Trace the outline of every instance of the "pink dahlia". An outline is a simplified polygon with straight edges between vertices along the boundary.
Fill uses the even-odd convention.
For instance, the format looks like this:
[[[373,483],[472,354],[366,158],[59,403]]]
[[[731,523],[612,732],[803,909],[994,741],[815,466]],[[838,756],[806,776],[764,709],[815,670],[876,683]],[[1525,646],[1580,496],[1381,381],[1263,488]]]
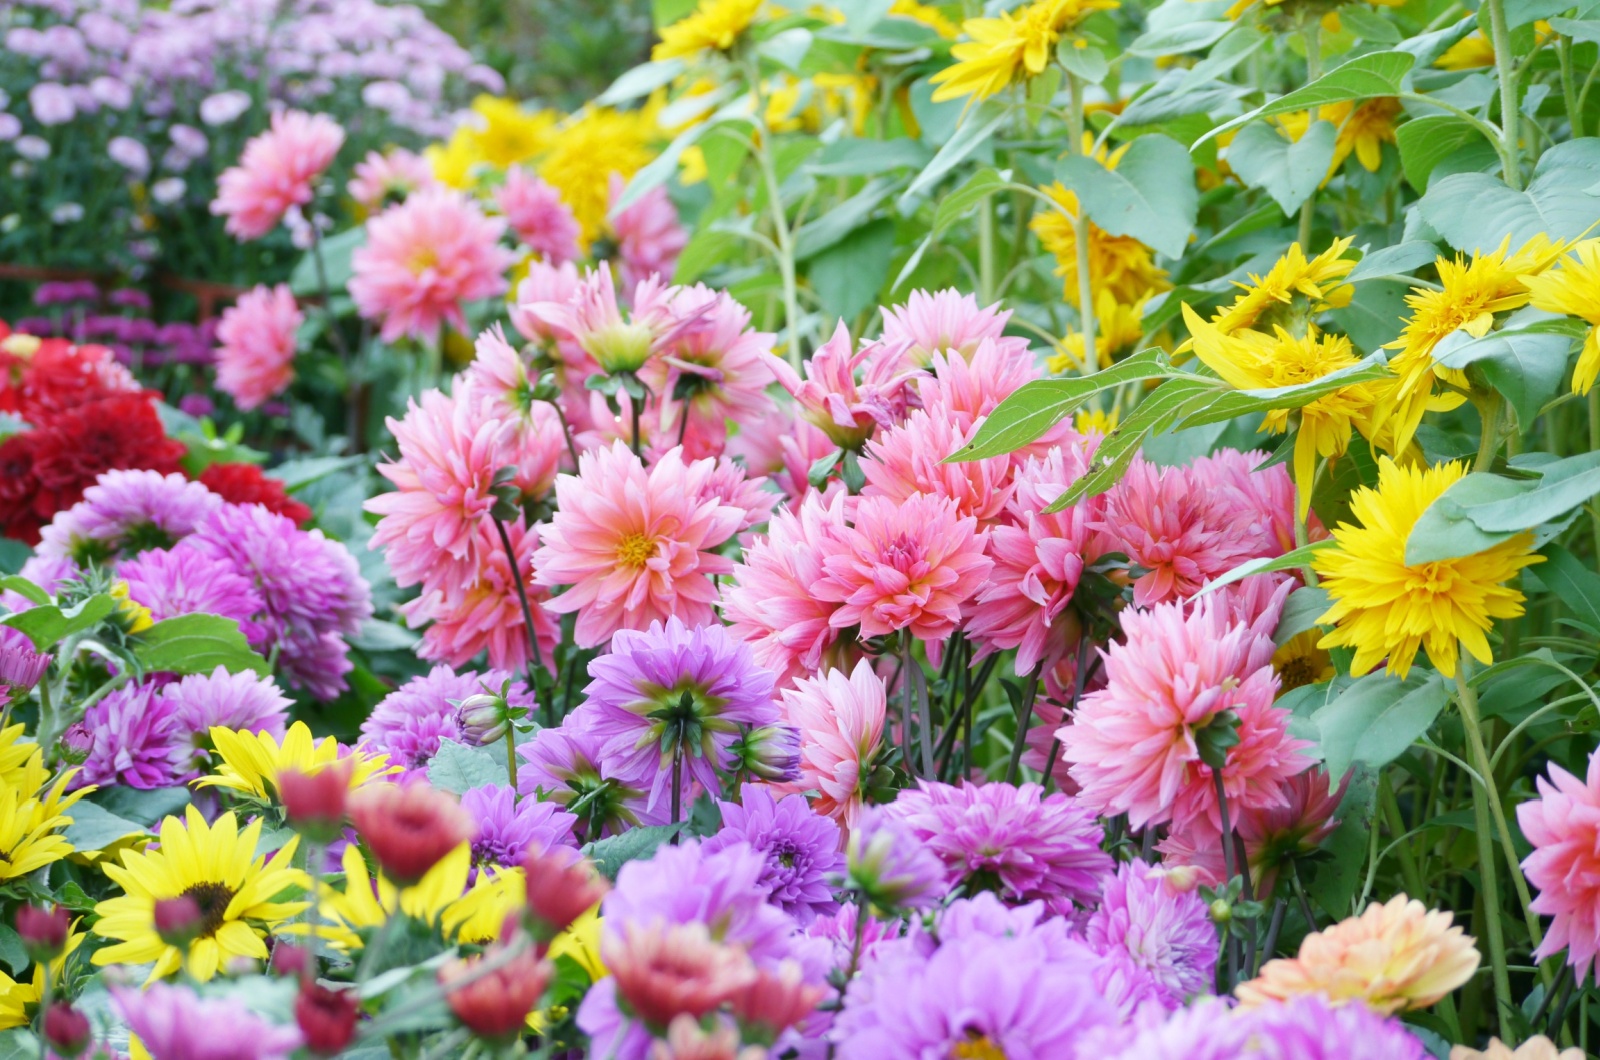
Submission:
[[[882,636],[904,628],[923,641],[943,641],[954,631],[961,618],[962,605],[980,589],[994,564],[985,554],[986,534],[978,532],[973,517],[962,517],[949,499],[914,493],[901,502],[882,496],[860,498],[852,527],[823,560],[824,578],[811,589],[819,599],[841,604],[829,619],[835,629],[859,625],[864,636]]]
[[[917,394],[924,407],[941,409],[964,426],[969,426],[989,414],[1003,401],[1023,385],[1040,377],[1036,362],[1026,343],[1016,339],[994,340],[986,339],[968,356],[958,356],[953,353],[935,353],[930,361],[930,373],[917,380]]]
[[[863,807],[867,783],[883,745],[887,703],[885,686],[866,660],[860,660],[848,677],[842,670],[831,670],[812,679],[801,679],[781,693],[786,722],[801,731],[801,778],[793,783],[773,786],[781,791],[814,792],[812,808],[848,828],[854,826]]]
[[[804,380],[784,359],[768,353],[767,362],[779,382],[795,398],[803,417],[821,429],[839,447],[858,450],[877,427],[888,428],[904,419],[908,408],[909,384],[920,372],[902,366],[902,347],[870,342],[855,351],[846,325],[840,320],[833,336],[813,353],[807,362]]]
[[[496,201],[511,230],[543,261],[556,266],[581,257],[579,244],[580,228],[574,215],[561,199],[558,191],[523,167],[514,166],[506,171],[505,181],[496,192]]]
[[[1242,541],[1250,543],[1252,557],[1274,557],[1295,549],[1295,489],[1287,464],[1260,467],[1268,458],[1264,453],[1222,449],[1208,456],[1196,458],[1186,471],[1196,490],[1211,498],[1211,506],[1220,513],[1217,520]],[[1329,536],[1315,515],[1311,512],[1308,517],[1308,539],[1315,541]]]
[[[1522,864],[1527,877],[1540,893],[1531,906],[1536,912],[1553,917],[1549,932],[1534,955],[1540,959],[1568,949],[1567,960],[1582,981],[1600,950],[1600,754],[1591,755],[1584,780],[1551,763],[1549,779],[1537,779],[1538,798],[1521,804],[1517,810],[1518,823],[1534,850]]]
[[[575,639],[584,648],[602,644],[618,629],[643,629],[675,615],[691,626],[713,623],[716,591],[710,576],[732,572],[732,561],[711,551],[735,534],[745,512],[707,496],[706,487],[716,468],[712,460],[685,463],[680,450],[670,450],[650,470],[621,442],[581,455],[577,475],[561,475],[555,483],[558,509],[533,560],[541,585],[571,587],[546,605],[557,613],[578,612]]]
[[[516,425],[512,419],[496,417],[489,401],[461,400],[430,389],[419,404],[411,401],[405,418],[386,420],[399,446],[400,459],[379,464],[378,471],[398,488],[367,501],[365,509],[381,516],[368,547],[383,549],[399,586],[407,586],[425,581],[451,590],[475,581],[482,563],[482,538],[478,531],[494,504],[495,473],[514,461],[511,446]]]
[[[241,295],[235,305],[224,311],[217,326],[216,385],[243,410],[255,409],[283,392],[293,380],[297,332],[304,318],[289,287],[285,283],[272,287],[259,285]]]
[[[775,379],[766,361],[774,340],[773,334],[750,330],[751,313],[728,294],[698,285],[678,290],[673,300],[673,314],[693,322],[640,369],[640,379],[657,395],[662,405],[662,429],[686,432],[693,424],[719,442],[726,437],[728,420],[743,424],[761,421],[775,406],[764,390]]]
[[[1126,812],[1134,829],[1171,821],[1178,830],[1201,816],[1220,827],[1220,814],[1211,768],[1201,761],[1198,733],[1227,711],[1236,722],[1238,742],[1227,750],[1222,779],[1233,819],[1246,809],[1284,805],[1286,779],[1309,768],[1312,761],[1299,753],[1307,744],[1288,735],[1288,712],[1272,705],[1279,682],[1270,665],[1273,643],[1230,619],[1225,603],[1207,597],[1191,607],[1175,603],[1123,614],[1124,641],[1103,653],[1107,686],[1083,697],[1070,723],[1058,731],[1063,754],[1087,804],[1106,815]]]
[[[536,382],[524,357],[507,342],[499,323],[480,334],[475,343],[475,358],[456,381],[457,401],[471,405],[489,401],[492,418],[511,421],[516,425],[508,441],[509,464],[517,469],[512,481],[525,500],[539,500],[548,494],[568,450],[559,414],[550,402],[533,400]]]
[[[610,374],[637,372],[694,321],[674,313],[673,304],[679,289],[664,285],[655,275],[633,287],[629,312],[624,316],[608,263],[603,261],[583,278],[565,301],[525,302],[521,308],[551,332],[570,334],[602,370]]]
[[[466,196],[445,187],[429,187],[367,221],[367,243],[354,251],[349,292],[362,316],[381,322],[380,337],[390,343],[405,335],[433,342],[444,322],[464,329],[463,303],[497,296],[506,290],[505,273],[515,261],[513,253],[499,244],[505,222],[487,216]]]
[[[944,463],[945,458],[969,442],[976,431],[963,429],[949,418],[918,409],[913,411],[904,422],[880,433],[867,443],[866,456],[860,464],[867,481],[863,496],[883,496],[900,502],[920,492],[952,501],[961,517],[974,517],[981,526],[990,527],[1001,516],[1012,493],[1010,455],[958,463]]]
[[[631,287],[655,274],[668,278],[672,275],[679,255],[688,242],[688,233],[679,222],[678,213],[664,187],[657,187],[646,193],[634,203],[610,216],[610,225],[616,240],[622,283]],[[613,211],[627,183],[621,175],[613,172],[609,183],[610,202]]]
[[[344,140],[344,130],[330,117],[286,109],[273,115],[269,129],[247,142],[237,165],[227,169],[218,178],[218,195],[211,205],[211,213],[226,217],[225,230],[241,241],[259,239],[273,230],[290,208],[309,204],[315,195],[314,182],[333,162]]]
[[[393,148],[386,152],[370,151],[362,161],[356,164],[346,190],[352,199],[367,212],[373,213],[403,199],[412,192],[436,184],[431,167],[424,158],[402,148]]]
[[[726,457],[719,457],[715,463],[715,469],[705,484],[704,497],[718,499],[724,504],[741,510],[742,516],[737,532],[741,532],[769,521],[780,498],[765,487],[768,481],[765,477],[751,477],[742,465]]]
[[[1040,785],[999,783],[950,785],[922,779],[916,789],[902,791],[887,810],[943,861],[949,886],[965,885],[969,894],[978,889],[994,888],[1006,902],[1020,903],[1043,901],[1050,910],[1064,914],[1092,903],[1115,863],[1099,846],[1104,835],[1092,812],[1061,792],[1045,796]]]
[[[882,332],[885,343],[902,346],[908,359],[920,367],[927,367],[936,353],[953,353],[970,359],[984,340],[1000,340],[1011,313],[997,304],[980,309],[974,296],[948,288],[932,294],[919,290],[911,292],[905,305],[882,308],[883,326]],[[1013,343],[1020,343],[1026,350],[1026,340],[1014,339]]]

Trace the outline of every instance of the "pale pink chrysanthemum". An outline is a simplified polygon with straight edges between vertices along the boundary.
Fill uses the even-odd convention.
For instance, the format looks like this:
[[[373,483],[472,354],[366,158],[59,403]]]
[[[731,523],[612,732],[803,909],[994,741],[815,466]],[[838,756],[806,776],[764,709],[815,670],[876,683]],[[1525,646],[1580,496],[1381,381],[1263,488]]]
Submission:
[[[845,324],[840,320],[832,337],[815,351],[807,362],[804,380],[784,359],[768,353],[767,362],[780,384],[795,398],[802,416],[821,429],[839,447],[858,450],[877,428],[886,428],[902,421],[907,415],[910,383],[921,372],[903,366],[902,347],[873,342],[855,350]]]
[[[505,273],[516,260],[512,252],[499,244],[505,222],[485,215],[477,205],[460,193],[442,186],[424,189],[370,219],[366,224],[367,242],[353,252],[349,292],[362,316],[381,323],[380,338],[390,343],[405,335],[432,342],[445,322],[464,329],[463,303],[497,296],[506,290]]]
[[[545,262],[556,265],[575,260],[581,256],[579,244],[580,227],[570,208],[563,202],[558,191],[523,167],[513,166],[507,170],[504,183],[495,191],[496,203],[515,235]]]
[[[1574,968],[1580,981],[1586,976],[1600,949],[1600,754],[1591,755],[1584,780],[1551,763],[1548,778],[1537,778],[1539,797],[1517,806],[1518,823],[1534,850],[1522,864],[1527,878],[1540,893],[1532,904],[1533,911],[1553,917],[1550,929],[1534,956],[1541,959],[1568,949],[1567,962]]]
[[[605,373],[635,373],[696,321],[674,312],[673,303],[678,292],[653,275],[633,288],[628,313],[622,311],[608,262],[603,261],[587,273],[566,301],[523,302],[522,308],[548,328],[569,333]]]
[[[767,475],[779,487],[791,506],[797,506],[812,490],[808,476],[816,461],[837,451],[835,444],[818,428],[807,420],[795,417],[793,405],[777,405],[766,415],[754,422],[741,422],[739,431],[729,439],[727,450],[730,454],[741,458],[752,471]],[[837,478],[829,480],[838,486]]]
[[[293,380],[296,334],[304,319],[288,286],[280,284],[274,287],[259,285],[241,295],[235,305],[224,311],[217,326],[216,387],[230,395],[242,410],[253,410],[284,391]]]
[[[982,527],[990,527],[1001,517],[1012,494],[1012,462],[1008,455],[957,463],[944,463],[945,458],[972,440],[975,430],[963,430],[948,418],[913,409],[906,421],[880,433],[866,444],[866,457],[859,462],[866,481],[862,496],[883,496],[900,502],[919,492],[952,500],[960,515],[974,517]]]
[[[486,650],[491,668],[520,672],[526,668],[531,649],[516,583],[521,582],[525,589],[543,664],[554,672],[554,650],[559,637],[555,622],[544,606],[550,594],[534,580],[534,557],[540,543],[537,526],[525,528],[520,516],[504,524],[518,563],[515,577],[498,534],[486,518],[474,530],[474,550],[479,559],[474,578],[465,584],[429,579],[422,595],[400,608],[411,628],[419,628],[428,623],[418,655],[461,669]]]
[[[688,233],[679,221],[677,210],[663,187],[655,187],[626,208],[614,213],[608,220],[616,241],[620,276],[625,286],[632,287],[653,274],[669,277],[673,274],[679,255],[688,242]],[[613,211],[627,183],[621,175],[613,172],[609,185],[610,204]]]
[[[314,182],[332,163],[344,141],[344,130],[329,116],[286,109],[273,115],[269,129],[248,141],[236,165],[225,170],[218,179],[218,196],[210,205],[212,214],[227,217],[225,231],[242,241],[258,239],[272,231],[290,208],[309,204],[315,195]]]
[[[386,152],[370,151],[362,161],[356,164],[346,189],[351,198],[361,207],[370,213],[402,200],[411,192],[437,184],[427,159],[403,148],[392,148]]]
[[[1089,498],[1060,512],[1043,512],[1072,482],[1086,472],[1096,443],[1087,439],[1066,447],[1052,448],[1044,458],[1031,460],[1018,472],[1006,512],[1009,518],[990,529],[989,554],[995,563],[988,580],[976,597],[966,631],[978,647],[975,659],[1015,647],[1015,672],[1020,676],[1031,673],[1035,667],[1054,668],[1076,648],[1082,627],[1070,608],[1083,571],[1105,551],[1100,534],[1092,528],[1099,499]]]
[[[516,426],[508,442],[510,457],[507,464],[517,469],[512,482],[525,500],[539,500],[548,494],[567,454],[565,437],[557,410],[548,402],[533,400],[536,383],[522,354],[506,341],[502,327],[497,323],[479,335],[475,343],[475,357],[456,382],[457,401],[472,406],[488,401],[493,418],[511,420]]]
[[[859,660],[848,676],[842,670],[832,669],[812,679],[802,679],[781,692],[786,722],[801,731],[801,778],[789,784],[772,785],[777,790],[814,793],[812,807],[818,813],[836,820],[847,828],[854,827],[864,804],[866,785],[883,742],[887,703],[886,688],[867,660]]]
[[[837,629],[859,624],[864,636],[882,636],[904,628],[923,641],[944,641],[960,623],[962,606],[982,586],[994,564],[984,553],[987,538],[973,518],[960,516],[951,500],[915,493],[901,502],[884,497],[862,497],[856,507],[853,525],[823,561],[825,577],[811,589],[818,598],[841,604],[829,620]]]
[[[997,304],[980,309],[975,296],[947,288],[931,294],[920,289],[911,292],[905,305],[881,308],[883,321],[882,334],[885,343],[902,345],[907,358],[920,367],[928,367],[935,353],[952,352],[969,359],[984,339],[1000,340],[1012,313]],[[1018,339],[1022,346],[1026,350],[1026,341]]]
[[[1275,557],[1295,549],[1295,487],[1287,465],[1282,463],[1267,467],[1260,467],[1269,457],[1266,453],[1221,449],[1212,454],[1195,459],[1185,471],[1195,490],[1210,498],[1211,507],[1219,513],[1211,521],[1226,526],[1240,540],[1250,542],[1252,557]],[[1314,541],[1327,538],[1327,532],[1313,512],[1307,515],[1308,540]]]
[[[1211,768],[1201,761],[1198,732],[1226,711],[1236,717],[1238,742],[1227,750],[1222,777],[1231,813],[1286,803],[1285,781],[1313,763],[1299,751],[1309,745],[1288,735],[1288,712],[1272,705],[1279,682],[1270,665],[1273,643],[1232,620],[1225,602],[1205,597],[1191,606],[1175,602],[1122,615],[1125,640],[1103,653],[1107,685],[1083,697],[1070,723],[1058,731],[1062,752],[1084,800],[1105,815],[1127,812],[1132,829],[1171,821],[1176,830],[1203,816],[1220,827],[1220,813]]]
[[[817,673],[830,663],[839,668],[845,663],[834,651],[840,631],[829,621],[839,605],[818,598],[812,590],[825,577],[824,560],[842,547],[848,529],[843,495],[825,499],[814,492],[792,509],[780,509],[771,519],[767,536],[750,543],[723,589],[722,610],[735,635],[750,643],[757,662],[779,675],[779,687],[788,686],[801,677]]]
[[[680,450],[670,450],[650,470],[622,443],[581,455],[577,475],[561,475],[556,482],[557,511],[543,535],[545,542],[534,557],[537,581],[546,586],[570,586],[546,605],[556,613],[577,612],[575,639],[583,648],[604,644],[617,629],[641,630],[675,615],[691,628],[716,621],[711,605],[717,594],[710,576],[732,572],[732,561],[711,551],[735,534],[745,512],[707,494],[707,483],[716,469],[713,460],[685,463]]]
[[[728,294],[698,285],[677,290],[672,305],[674,314],[693,321],[640,370],[640,379],[655,393],[663,406],[662,425],[664,430],[688,430],[691,424],[678,422],[681,416],[719,440],[726,437],[728,419],[740,423],[758,422],[775,407],[764,389],[775,379],[765,359],[771,352],[774,335],[750,330],[751,313]]]
[[[482,561],[479,528],[496,502],[493,490],[496,472],[514,461],[511,447],[516,425],[511,418],[494,416],[491,402],[461,400],[432,389],[410,403],[405,417],[386,421],[399,446],[399,459],[378,464],[378,471],[398,488],[366,501],[365,509],[381,516],[368,547],[383,549],[398,585],[407,586],[427,580],[446,589],[468,585],[476,578]]]
[[[565,328],[549,324],[531,311],[531,306],[540,303],[567,304],[583,284],[576,267],[571,261],[557,265],[546,262],[529,262],[527,274],[519,283],[509,313],[512,325],[525,339],[548,349],[560,345],[563,355],[569,350],[580,360],[589,360],[572,333]],[[567,361],[567,356],[554,358],[559,361]]]

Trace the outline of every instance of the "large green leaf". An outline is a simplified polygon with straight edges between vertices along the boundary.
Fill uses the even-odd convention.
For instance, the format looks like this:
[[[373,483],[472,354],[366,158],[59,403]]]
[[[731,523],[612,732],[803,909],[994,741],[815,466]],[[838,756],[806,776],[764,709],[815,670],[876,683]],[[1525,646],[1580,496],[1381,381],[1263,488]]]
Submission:
[[[1600,451],[1536,465],[1537,477],[1516,479],[1480,472],[1468,474],[1451,486],[1424,511],[1407,540],[1405,562],[1410,565],[1474,554],[1521,532],[1559,519],[1600,492]],[[1518,465],[1525,468],[1534,466],[1524,460]]]
[[[1415,671],[1405,680],[1382,674],[1366,675],[1311,717],[1319,736],[1318,742],[1329,777],[1340,778],[1355,762],[1381,768],[1400,756],[1429,728],[1450,700],[1451,691],[1437,672]]]
[[[1434,180],[1416,206],[1425,222],[1455,249],[1492,251],[1508,237],[1513,250],[1540,233],[1554,239],[1576,239],[1600,220],[1600,194],[1595,194],[1596,173],[1600,171],[1600,139],[1590,137],[1557,144],[1541,156],[1526,190],[1516,191],[1497,178],[1483,173],[1456,173]]]
[[[134,656],[147,671],[183,674],[210,674],[220,665],[231,673],[250,671],[263,675],[269,672],[267,661],[250,648],[236,620],[215,615],[195,613],[160,621],[130,640]]]
[[[956,131],[909,186],[900,201],[902,209],[912,207],[919,195],[930,189],[953,169],[984,147],[1010,114],[1009,109],[998,100],[988,100],[966,115]]]
[[[1511,402],[1522,427],[1530,427],[1544,404],[1555,394],[1565,373],[1568,352],[1572,344],[1570,336],[1553,332],[1511,331],[1493,332],[1478,340],[1458,330],[1437,344],[1433,354],[1435,361],[1446,367],[1460,369],[1475,363],[1488,382]]]
[[[1330,122],[1318,121],[1297,141],[1290,142],[1273,126],[1267,123],[1251,124],[1240,131],[1225,151],[1228,165],[1248,187],[1264,189],[1287,215],[1295,213],[1303,203],[1313,195],[1327,176],[1334,154],[1337,131]]]
[[[1454,115],[1428,115],[1412,119],[1398,126],[1395,135],[1407,181],[1419,192],[1427,189],[1430,175],[1439,164],[1470,144],[1483,140],[1483,134],[1475,125]]]
[[[894,185],[886,178],[877,178],[869,182],[847,200],[834,206],[817,219],[802,226],[795,232],[794,253],[796,261],[805,261],[840,242],[867,222],[883,199],[887,197]]]
[[[1149,57],[1165,57],[1205,49],[1222,38],[1235,24],[1227,21],[1196,21],[1163,29],[1153,30],[1142,35],[1127,46],[1126,51],[1131,54]]]
[[[807,270],[807,276],[826,313],[850,320],[875,303],[887,277],[894,250],[894,221],[881,217],[864,225],[810,260]]]
[[[1204,139],[1208,139],[1257,119],[1353,100],[1396,95],[1401,89],[1401,81],[1415,63],[1415,56],[1400,49],[1370,53],[1354,58],[1305,86],[1213,129]]]
[[[581,850],[606,877],[614,880],[621,867],[629,861],[649,859],[664,844],[672,839],[684,826],[680,824],[636,827],[625,832],[587,844]]]
[[[1422,266],[1432,263],[1437,257],[1437,248],[1431,243],[1421,240],[1408,240],[1401,243],[1368,251],[1347,277],[1348,281],[1352,283],[1383,277],[1405,275]]]
[[[98,851],[128,836],[150,834],[150,829],[138,823],[118,816],[91,802],[81,800],[67,811],[73,822],[64,832],[65,837],[78,851]]]
[[[437,753],[429,762],[427,770],[429,783],[433,786],[459,795],[469,790],[491,784],[507,784],[507,766],[502,756],[487,748],[471,747],[450,739],[442,739]]]
[[[353,252],[366,243],[366,230],[364,226],[357,226],[321,239],[321,250],[329,292],[343,292],[353,273]],[[289,285],[294,294],[304,297],[322,294],[322,287],[316,264],[315,250],[305,253],[296,264],[290,276]]]
[[[28,635],[38,650],[45,650],[64,638],[91,627],[108,616],[116,606],[115,599],[106,594],[96,594],[65,610],[53,604],[33,607],[28,610],[0,617],[0,624],[7,625]]]
[[[925,145],[908,138],[884,140],[845,138],[826,145],[803,165],[804,170],[816,177],[868,176],[903,168],[922,169],[933,155]]]
[[[1541,550],[1547,562],[1535,569],[1536,575],[1572,612],[1578,620],[1595,632],[1600,634],[1600,576],[1559,545],[1551,544]]]
[[[1132,237],[1169,256],[1180,257],[1193,231],[1198,205],[1193,163],[1184,145],[1166,135],[1154,134],[1135,138],[1113,171],[1090,157],[1071,155],[1059,162],[1056,175],[1063,185],[1075,192],[1090,221],[1110,234]]]
[[[1302,408],[1320,398],[1349,386],[1386,377],[1390,375],[1383,352],[1375,352],[1357,363],[1306,383],[1277,388],[1246,390],[1220,390],[1214,401],[1182,418],[1179,427],[1191,427],[1226,420],[1251,413],[1273,410]]]
[[[941,200],[935,213],[931,234],[937,239],[961,219],[969,217],[974,207],[992,195],[1008,186],[1010,179],[1010,171],[1000,172],[991,167],[984,167],[976,172],[958,189]]]

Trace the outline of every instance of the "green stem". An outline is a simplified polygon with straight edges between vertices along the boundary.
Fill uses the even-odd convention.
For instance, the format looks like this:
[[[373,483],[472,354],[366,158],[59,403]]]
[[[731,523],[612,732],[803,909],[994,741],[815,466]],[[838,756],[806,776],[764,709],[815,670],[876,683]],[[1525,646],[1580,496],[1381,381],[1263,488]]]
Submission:
[[[1090,269],[1090,225],[1084,203],[1079,200],[1073,218],[1076,267],[1077,271],[1080,326],[1084,341],[1083,373],[1092,376],[1098,369],[1097,336],[1093,287]],[[1069,153],[1081,154],[1083,150],[1084,115],[1083,84],[1081,79],[1070,71],[1066,72],[1070,93],[1068,117]]]
[[[1504,151],[1502,155],[1506,165],[1504,180],[1511,188],[1521,190],[1521,178],[1519,156],[1517,82],[1503,0],[1486,0],[1489,11],[1490,32],[1500,93],[1501,114],[1500,121]]]
[[[746,62],[746,71],[755,100],[753,120],[757,126],[754,152],[767,190],[768,204],[778,251],[777,257],[783,289],[788,347],[787,355],[792,366],[798,371],[802,362],[799,328],[798,290],[793,241],[783,204],[780,185],[769,148],[770,134],[765,122],[766,101],[762,91],[758,64],[753,58]]]
[[[1039,662],[1030,674],[1018,715],[1018,724],[1005,778],[1007,783],[1015,783],[1018,774],[1020,761],[1034,709],[1037,692],[1042,675],[1043,663]]]
[[[1488,933],[1492,976],[1497,1003],[1499,1033],[1509,1046],[1515,1046],[1515,1023],[1508,1017],[1514,1010],[1510,987],[1505,944],[1500,917],[1500,902],[1487,793],[1483,785],[1475,783],[1471,785],[1479,863],[1479,872],[1485,909],[1485,925]]]
[[[1488,394],[1477,402],[1481,418],[1481,433],[1479,449],[1476,455],[1473,470],[1484,472],[1489,471],[1499,448],[1499,431],[1503,402],[1498,394]]]
[[[913,679],[911,675],[912,668],[915,664],[912,653],[912,641],[908,630],[901,630],[900,635],[903,648],[903,655],[901,675],[902,687],[902,729],[903,763],[908,774],[914,777],[916,772],[912,731],[913,715]]]
[[[504,741],[505,742],[509,784],[512,789],[514,802],[520,800],[520,794],[518,790],[518,771],[516,753],[515,737],[516,729],[514,725],[508,723]]]
[[[979,285],[978,298],[980,305],[988,305],[995,298],[995,230],[992,200],[986,198],[979,205],[978,225],[979,245]]]
[[[1301,34],[1305,44],[1308,83],[1319,78],[1322,72],[1321,35],[1320,16],[1313,14],[1305,19],[1301,27]],[[1316,195],[1314,190],[1301,205],[1298,223],[1297,237],[1302,250],[1309,255],[1309,250]],[[1319,119],[1320,108],[1314,105],[1309,108],[1307,132]]]
[[[1563,97],[1570,124],[1570,138],[1575,139],[1583,137],[1583,120],[1576,90],[1571,56],[1572,42],[1568,36],[1560,36],[1558,40],[1557,48]]]

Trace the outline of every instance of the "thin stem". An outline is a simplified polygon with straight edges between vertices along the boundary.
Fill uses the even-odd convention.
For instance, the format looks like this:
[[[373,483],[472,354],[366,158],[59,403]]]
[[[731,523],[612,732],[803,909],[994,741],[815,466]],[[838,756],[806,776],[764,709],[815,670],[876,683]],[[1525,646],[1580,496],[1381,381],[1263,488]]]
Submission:
[[[765,124],[766,105],[758,64],[753,57],[746,62],[747,75],[755,101],[753,120],[758,126],[753,150],[767,190],[769,211],[779,252],[777,257],[783,289],[788,346],[787,355],[792,366],[798,371],[802,362],[799,332],[798,289],[793,241],[783,204],[780,185],[770,151],[770,133]]]
[[[671,824],[675,825],[680,824],[682,817],[682,787],[681,782],[683,747],[683,727],[681,721],[678,725],[677,738],[674,743],[672,773]],[[677,834],[672,838],[677,842]]]
[[[1590,452],[1600,451],[1600,386],[1591,389],[1587,396],[1589,449]],[[1600,556],[1600,508],[1592,503],[1589,508],[1591,519],[1591,528],[1597,556]]]
[[[1502,156],[1506,167],[1503,178],[1511,188],[1521,190],[1521,178],[1519,156],[1517,82],[1503,0],[1486,0],[1489,11],[1490,32],[1500,93],[1501,114],[1500,121],[1504,150]]]
[[[505,744],[508,774],[508,782],[512,788],[514,801],[520,800],[520,794],[518,790],[518,771],[515,738],[516,729],[514,725],[508,724],[504,739]]]
[[[992,200],[986,198],[979,205],[978,225],[979,251],[979,273],[980,279],[978,297],[980,304],[988,304],[995,296],[995,230]]]
[[[491,514],[491,519],[498,533],[506,558],[512,581],[515,584],[530,647],[530,654],[526,671],[528,685],[543,709],[548,723],[552,720],[536,676],[537,670],[543,666],[542,655],[525,586],[521,576],[519,564],[506,527],[501,519]],[[515,774],[513,769],[513,787]]]
[[[1308,83],[1319,78],[1322,72],[1321,35],[1320,16],[1312,15],[1305,18],[1301,26],[1301,34],[1305,44]],[[1309,250],[1316,195],[1314,190],[1301,205],[1298,223],[1298,241],[1303,251],[1309,254]],[[1307,131],[1319,120],[1319,107],[1314,105],[1309,108]]]
[[[1501,922],[1498,882],[1496,875],[1495,856],[1486,792],[1483,785],[1474,783],[1471,787],[1475,822],[1475,835],[1478,849],[1479,867],[1491,961],[1491,969],[1497,1003],[1499,1033],[1509,1046],[1515,1046],[1515,1024],[1508,1016],[1514,1010],[1510,987],[1505,944]]]
[[[1252,976],[1258,975],[1262,964],[1273,957],[1283,922],[1286,915],[1287,905],[1282,898],[1277,898],[1274,903],[1274,907],[1267,934],[1259,954],[1259,959],[1251,970]]]
[[[1502,416],[1503,401],[1498,394],[1485,396],[1478,404],[1481,417],[1481,428],[1482,432],[1473,470],[1484,472],[1489,471],[1499,447],[1499,429]]]
[[[922,765],[924,776],[931,778],[935,777],[934,731],[931,706],[924,675],[920,666],[912,666],[909,672],[914,683],[919,709],[921,729],[920,742],[922,753]]]
[[[1019,769],[1022,752],[1033,713],[1037,692],[1042,674],[1043,665],[1042,660],[1030,673],[1018,716],[1017,730],[1005,778],[1006,783],[1015,783]]]
[[[634,397],[630,392],[629,397],[629,404],[631,419],[631,450],[636,457],[640,457],[642,452],[641,441],[641,427],[642,399]]]
[[[571,429],[560,402],[551,402],[556,411],[562,430],[568,452],[573,464],[574,472],[578,470],[578,453]]]
[[[1083,373],[1091,376],[1098,367],[1094,297],[1089,254],[1090,225],[1084,204],[1079,201],[1073,217],[1076,268],[1078,276],[1078,290],[1080,327],[1084,340]],[[1068,70],[1066,74],[1070,91],[1070,105],[1067,117],[1070,153],[1081,154],[1084,122],[1083,83],[1077,75]]]
[[[912,655],[912,642],[908,630],[901,630],[900,635],[903,648],[903,664],[901,668],[902,694],[902,732],[903,762],[908,774],[915,775],[914,749],[912,731],[913,707],[913,683],[911,672],[914,661]]]
[[[1572,42],[1568,36],[1560,36],[1558,40],[1557,48],[1562,90],[1569,121],[1571,139],[1583,138],[1583,120],[1578,101],[1571,56]]]
[[[327,274],[322,247],[322,234],[313,214],[309,219],[312,235],[312,256],[320,291],[327,329],[341,360],[348,361],[349,350],[342,334],[338,329],[337,320],[333,311],[330,285]]]
[[[1223,849],[1226,878],[1229,885],[1235,876],[1235,862],[1233,836],[1221,768],[1213,768],[1212,773],[1217,795],[1221,822],[1221,841]],[[1230,919],[1226,944],[1229,984],[1230,988],[1238,984],[1238,954],[1237,939]]]

